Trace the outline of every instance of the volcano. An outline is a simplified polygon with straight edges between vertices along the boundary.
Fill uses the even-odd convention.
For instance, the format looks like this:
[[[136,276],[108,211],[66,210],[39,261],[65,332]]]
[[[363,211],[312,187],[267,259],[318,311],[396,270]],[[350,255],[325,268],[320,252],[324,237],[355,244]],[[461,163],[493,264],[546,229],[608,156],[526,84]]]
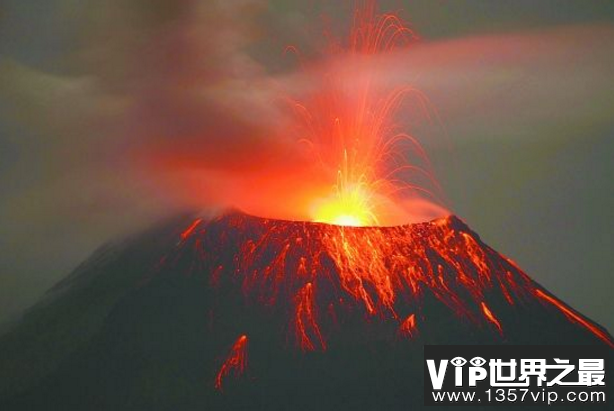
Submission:
[[[211,219],[192,214],[175,217],[131,238],[105,245],[47,293],[43,299],[6,330],[0,340],[0,410],[44,410],[341,409],[405,409],[422,408],[422,353],[424,344],[574,344],[614,346],[614,341],[607,331],[565,304],[527,276],[515,263],[489,247],[460,218],[450,216],[423,223],[390,227],[348,227],[317,223],[264,219],[233,210]]]

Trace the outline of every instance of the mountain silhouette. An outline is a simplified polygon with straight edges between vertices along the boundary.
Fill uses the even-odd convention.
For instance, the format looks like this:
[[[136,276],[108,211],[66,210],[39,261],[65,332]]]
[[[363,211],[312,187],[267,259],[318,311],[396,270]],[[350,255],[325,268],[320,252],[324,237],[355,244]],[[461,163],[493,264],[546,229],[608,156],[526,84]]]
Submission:
[[[214,218],[188,214],[173,217],[140,234],[102,247],[50,291],[0,337],[0,410],[146,410],[291,409],[298,410],[413,409],[422,407],[424,344],[573,344],[614,346],[614,341],[607,331],[570,307],[532,280],[515,263],[488,246],[461,220],[453,215],[428,222],[394,227],[344,227],[317,223],[264,219],[233,210]]]

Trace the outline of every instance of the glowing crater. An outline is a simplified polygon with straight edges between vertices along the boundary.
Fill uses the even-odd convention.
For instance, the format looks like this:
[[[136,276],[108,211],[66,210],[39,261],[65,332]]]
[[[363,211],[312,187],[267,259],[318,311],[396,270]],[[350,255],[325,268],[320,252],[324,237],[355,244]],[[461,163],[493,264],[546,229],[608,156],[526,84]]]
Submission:
[[[323,223],[342,226],[377,226],[379,223],[371,204],[370,197],[365,191],[358,187],[347,190],[339,191],[328,198],[316,202],[313,212],[313,221]]]

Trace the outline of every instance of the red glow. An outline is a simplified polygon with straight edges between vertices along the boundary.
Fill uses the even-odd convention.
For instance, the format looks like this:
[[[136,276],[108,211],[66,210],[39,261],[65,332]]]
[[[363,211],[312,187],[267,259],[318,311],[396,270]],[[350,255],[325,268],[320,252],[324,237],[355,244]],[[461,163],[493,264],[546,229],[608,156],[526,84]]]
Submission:
[[[246,335],[241,335],[236,341],[232,347],[225,361],[222,365],[216,377],[215,384],[215,388],[220,391],[222,391],[222,384],[224,379],[231,373],[233,373],[235,377],[241,376],[244,372],[247,365],[247,345],[248,339]]]
[[[198,225],[202,222],[202,218],[197,218],[199,219],[194,220],[191,225],[184,230],[181,234],[181,239],[184,241],[192,234]]]
[[[399,328],[399,332],[403,335],[411,338],[412,337],[417,333],[416,324],[415,314],[411,314],[402,322]]]
[[[425,318],[427,323],[430,313],[425,310],[425,298],[437,300],[461,320],[482,326],[500,336],[505,335],[505,324],[485,299],[496,299],[498,311],[502,305],[524,307],[537,297],[554,305],[570,320],[583,326],[611,346],[608,335],[557,300],[539,289],[518,266],[486,245],[459,219],[452,216],[418,224],[390,227],[348,227],[324,224],[265,219],[237,213],[222,216],[207,223],[195,226],[186,240],[178,243],[178,256],[184,255],[187,247],[193,248],[194,261],[190,265],[190,271],[211,267],[210,285],[214,290],[233,289],[242,294],[247,305],[286,313],[286,339],[303,351],[327,351],[330,337],[340,329],[339,318],[359,314],[369,323],[394,323],[397,334],[412,338],[417,335],[417,318]],[[239,339],[220,374],[220,379],[236,364],[243,364],[244,339]],[[177,259],[165,258],[163,264],[172,264]],[[219,223],[223,229],[223,236],[217,236]],[[223,257],[232,249],[234,258]]]
[[[546,293],[539,289],[534,290],[535,295],[555,306],[570,320],[580,324],[594,334],[603,341],[607,343],[610,347],[614,347],[614,342],[610,340],[607,334],[597,327],[587,321],[563,303],[554,297]]]
[[[403,195],[426,196],[430,201],[435,198],[434,194],[421,185],[412,183],[412,175],[425,179],[437,186],[426,155],[417,140],[404,131],[395,121],[407,96],[414,95],[424,107],[427,100],[409,85],[390,89],[375,86],[375,65],[364,65],[374,57],[408,45],[415,38],[413,33],[396,14],[377,14],[375,0],[365,0],[355,11],[352,25],[347,41],[332,41],[327,50],[327,57],[331,62],[343,56],[343,64],[330,64],[316,73],[319,86],[307,97],[293,102],[293,106],[299,126],[299,139],[306,144],[313,159],[329,181],[329,188],[306,202],[311,220],[345,226],[370,226],[406,224],[410,210],[405,209],[400,199]],[[416,154],[419,163],[410,161],[410,154]]]
[[[483,300],[496,289],[501,301],[514,305],[531,297],[532,291],[528,277],[487,246],[457,218],[451,217],[409,226],[364,228],[260,219],[240,214],[221,218],[230,229],[226,236],[239,243],[238,256],[224,272],[235,273],[236,277],[221,277],[215,271],[213,287],[227,287],[236,281],[249,304],[255,303],[267,307],[291,307],[288,318],[292,339],[302,351],[326,350],[328,337],[336,328],[337,316],[360,311],[370,321],[395,321],[401,335],[416,336],[416,319],[429,316],[429,312],[423,312],[425,295],[430,295],[445,305],[459,318],[477,324],[494,325],[497,334],[503,333],[503,325]],[[217,256],[232,245],[223,241],[209,246],[208,251],[196,250],[206,266],[219,267]],[[194,246],[199,247],[200,242],[195,241]]]
[[[322,350],[326,350],[326,345],[323,339],[318,325],[316,321],[315,308],[313,297],[313,288],[312,283],[308,282],[305,286],[298,291],[295,300],[296,307],[295,310],[295,316],[293,324],[296,330],[296,336],[298,343],[303,350],[307,351],[311,351],[315,350],[315,346],[312,340],[316,340],[319,346]]]
[[[503,330],[499,321],[492,312],[487,305],[483,302],[481,304],[482,313],[483,312],[485,316],[499,331],[502,334]]]
[[[281,341],[302,352],[332,351],[346,335],[363,340],[374,337],[381,340],[415,339],[419,334],[429,338],[439,316],[456,318],[462,327],[473,326],[487,339],[501,342],[514,337],[518,325],[506,322],[510,313],[535,313],[543,319],[557,319],[544,307],[543,300],[553,305],[564,314],[558,320],[580,325],[609,345],[614,346],[608,334],[539,288],[518,266],[489,247],[458,218],[451,216],[424,223],[391,227],[348,227],[316,223],[265,219],[235,212],[195,225],[186,239],[178,242],[172,254],[162,260],[162,266],[179,263],[182,258],[189,258],[189,273],[206,273],[212,297],[210,316],[228,315],[226,301],[238,297],[238,311],[272,319],[281,326],[268,329],[270,341]],[[220,391],[229,374],[237,377],[243,374],[247,365],[247,335],[241,335],[234,344],[217,374],[215,386]]]
[[[245,88],[235,88],[240,82],[232,82],[208,91],[220,100],[220,107],[203,106],[213,111],[211,129],[195,132],[188,127],[185,135],[156,138],[137,156],[146,158],[149,168],[160,174],[161,183],[175,192],[172,196],[163,195],[170,201],[198,207],[209,205],[238,208],[254,215],[291,220],[324,222],[346,226],[389,226],[425,221],[448,214],[427,155],[408,127],[417,120],[430,120],[433,112],[426,98],[410,84],[383,84],[381,71],[395,68],[384,58],[410,46],[417,38],[404,21],[394,13],[377,13],[375,0],[360,0],[353,15],[349,32],[329,42],[317,60],[302,63],[298,71],[279,78],[259,77],[246,80]]]

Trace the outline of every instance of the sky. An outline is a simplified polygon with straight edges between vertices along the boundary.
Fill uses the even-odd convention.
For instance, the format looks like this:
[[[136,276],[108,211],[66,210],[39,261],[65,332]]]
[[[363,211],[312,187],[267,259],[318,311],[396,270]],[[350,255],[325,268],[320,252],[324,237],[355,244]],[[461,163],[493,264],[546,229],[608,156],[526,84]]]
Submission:
[[[308,75],[322,69],[324,34],[341,35],[350,24],[351,2],[258,0],[196,1],[156,0],[3,0],[0,4],[0,321],[19,314],[103,243],[143,228],[181,208],[216,207],[238,199],[264,210],[296,200],[279,196],[305,177],[305,159],[288,130],[290,119],[279,103],[281,89],[300,93],[314,86]],[[408,48],[382,56],[378,81],[383,87],[410,84],[427,96],[432,117],[407,111],[404,120],[429,153],[449,209],[467,222],[490,246],[515,260],[530,276],[585,315],[614,330],[614,286],[614,162],[614,6],[611,1],[408,1],[380,1],[380,10],[399,12],[418,37]],[[302,71],[284,49],[294,45],[309,67]],[[277,183],[255,189],[255,183],[273,177]]]

